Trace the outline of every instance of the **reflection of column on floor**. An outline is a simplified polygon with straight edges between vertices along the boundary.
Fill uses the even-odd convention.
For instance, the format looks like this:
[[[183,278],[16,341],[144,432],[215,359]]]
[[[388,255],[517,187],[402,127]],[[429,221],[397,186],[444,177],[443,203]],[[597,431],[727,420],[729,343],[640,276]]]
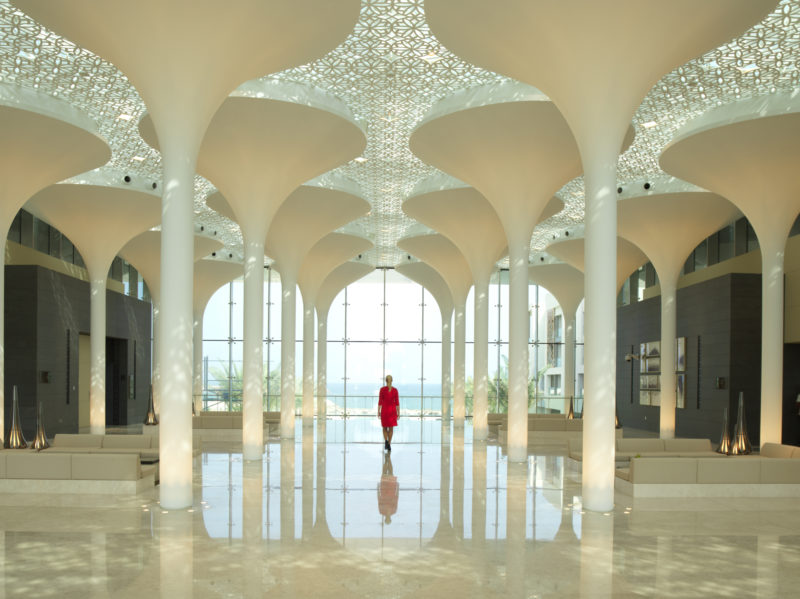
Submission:
[[[780,538],[777,536],[765,536],[759,535],[757,538],[757,554],[756,558],[757,570],[757,597],[779,597],[778,578],[778,568],[780,561]]]
[[[525,597],[525,558],[526,516],[527,490],[526,486],[527,478],[527,462],[518,463],[508,461],[507,466],[506,505],[507,519],[506,542],[506,595],[511,598]]]
[[[473,440],[472,467],[472,537],[473,545],[481,546],[485,542],[486,526],[486,482],[487,450],[485,441],[477,441]]]
[[[91,558],[91,583],[98,588],[105,588],[107,580],[106,552],[107,552],[106,533],[91,533],[91,538],[92,546],[90,552]]]
[[[603,513],[586,510],[582,515],[581,522],[580,585],[580,595],[600,599],[612,596],[613,539],[614,513]]]
[[[447,542],[452,535],[452,527],[450,521],[450,453],[449,424],[446,428],[443,424],[442,429],[442,441],[440,447],[440,474],[439,497],[440,501],[439,520],[436,530],[431,541],[433,543],[438,543]]]
[[[5,551],[5,531],[0,531],[0,599],[5,599],[6,595],[5,590],[5,580],[6,582],[5,569],[6,560]]]
[[[157,522],[160,533],[159,549],[160,555],[160,590],[162,599],[170,599],[191,598],[193,594],[193,543],[192,524],[194,513],[183,510],[162,512],[159,516]]]
[[[281,541],[285,543],[293,541],[295,533],[295,491],[294,487],[295,475],[295,443],[293,438],[281,440],[280,483],[280,503]]]
[[[244,586],[243,596],[249,598],[261,597],[263,593],[263,583],[262,579],[263,565],[262,559],[263,503],[263,461],[242,461],[242,541],[245,548],[242,567],[247,574],[242,577]]]
[[[317,421],[316,466],[316,497],[315,520],[313,526],[313,535],[316,547],[321,547],[323,540],[326,545],[334,546],[338,545],[332,536],[327,522],[326,505],[326,420],[323,418]]]
[[[304,426],[302,430],[302,539],[306,542],[310,538],[313,525],[314,515],[314,500],[313,496],[314,470],[314,429],[310,426]]]
[[[464,535],[464,428],[460,426],[455,426],[453,430],[453,508],[452,515],[454,532],[459,539],[463,539]]]
[[[675,590],[673,587],[673,581],[678,579],[679,573],[674,570],[673,549],[672,536],[658,536],[656,541],[655,587],[658,591],[658,594],[662,596],[672,596]]]

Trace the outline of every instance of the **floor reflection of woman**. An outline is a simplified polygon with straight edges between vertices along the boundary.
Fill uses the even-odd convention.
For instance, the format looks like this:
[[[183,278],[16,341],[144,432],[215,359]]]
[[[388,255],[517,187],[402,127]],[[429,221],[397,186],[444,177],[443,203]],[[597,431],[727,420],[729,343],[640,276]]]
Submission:
[[[392,375],[386,375],[386,385],[380,389],[378,407],[378,416],[381,422],[385,444],[384,450],[391,453],[391,442],[393,434],[393,428],[397,426],[399,415],[399,397],[397,389],[392,386]]]
[[[396,476],[393,475],[393,468],[390,453],[385,452],[381,479],[378,485],[378,505],[380,514],[384,517],[384,523],[391,524],[391,516],[395,514],[398,506],[399,492],[399,485]]]

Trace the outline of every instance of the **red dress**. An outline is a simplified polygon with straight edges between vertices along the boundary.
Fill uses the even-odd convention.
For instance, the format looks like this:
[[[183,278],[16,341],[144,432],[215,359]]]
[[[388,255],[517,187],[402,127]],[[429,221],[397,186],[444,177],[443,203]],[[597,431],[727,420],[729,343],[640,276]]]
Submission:
[[[380,389],[379,396],[379,405],[381,408],[381,427],[393,427],[397,426],[397,421],[399,405],[399,396],[396,387],[389,388],[385,386]]]

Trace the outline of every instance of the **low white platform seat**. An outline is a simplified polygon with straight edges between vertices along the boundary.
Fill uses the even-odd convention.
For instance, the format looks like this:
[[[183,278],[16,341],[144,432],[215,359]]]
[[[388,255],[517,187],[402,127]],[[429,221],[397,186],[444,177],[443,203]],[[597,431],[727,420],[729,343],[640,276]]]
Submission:
[[[145,462],[157,460],[159,456],[159,437],[154,435],[126,435],[66,434],[60,433],[55,435],[51,446],[43,451],[47,453],[109,453],[136,454]]]
[[[5,450],[0,453],[0,492],[15,493],[137,494],[155,485],[156,466],[143,466],[137,454],[99,453],[56,453],[45,451],[39,452],[27,450]]]
[[[659,458],[680,457],[699,457],[716,458],[724,456],[715,452],[710,441],[706,439],[678,439],[632,438],[617,438],[616,443],[616,462],[626,462],[635,457],[655,457]],[[583,454],[582,447],[582,439],[570,439],[569,444],[569,457],[578,461],[582,461]]]
[[[580,419],[567,419],[564,414],[528,414],[528,444],[547,443],[567,443],[572,440],[578,440],[582,439],[584,421]],[[498,440],[502,443],[507,442],[507,422],[503,422],[498,428]],[[623,433],[622,429],[616,429],[615,434],[617,438],[621,438]]]
[[[800,448],[775,444],[765,444],[759,455],[737,456],[725,456],[717,453],[718,458],[698,457],[632,457],[628,468],[621,468],[616,471],[615,489],[634,497],[800,497]]]
[[[192,417],[192,424],[196,437],[206,440],[240,440],[242,427],[242,412],[232,411],[203,411]],[[280,423],[280,412],[263,412],[263,428],[269,433],[278,431]]]

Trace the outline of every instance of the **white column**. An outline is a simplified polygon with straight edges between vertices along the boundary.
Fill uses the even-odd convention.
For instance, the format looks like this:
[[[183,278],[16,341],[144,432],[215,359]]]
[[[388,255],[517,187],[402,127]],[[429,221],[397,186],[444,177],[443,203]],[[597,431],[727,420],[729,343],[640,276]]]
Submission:
[[[296,282],[294,277],[281,272],[282,290],[281,357],[281,438],[295,438],[295,341],[296,295]]]
[[[263,430],[263,336],[264,278],[264,236],[260,234],[247,234],[245,241],[243,332],[243,395],[242,399],[243,419],[243,459],[248,460],[260,460],[264,451]]]
[[[192,431],[191,412],[192,390],[192,308],[194,251],[193,210],[193,192],[197,144],[188,139],[185,144],[179,135],[160,135],[165,192],[162,201],[161,291],[158,336],[160,373],[160,448],[160,505],[167,510],[192,506]]]
[[[576,332],[576,313],[574,310],[571,315],[563,314],[566,322],[565,331],[564,362],[564,413],[566,414],[568,409],[570,398],[574,399],[575,393],[575,380],[576,358],[575,350]]]
[[[507,451],[509,461],[521,462],[527,460],[528,415],[528,351],[529,329],[528,294],[528,266],[529,246],[528,241],[509,241],[510,259],[509,310],[509,358],[508,391],[508,434]]]
[[[667,273],[660,279],[661,297],[661,321],[660,362],[661,366],[660,385],[660,439],[671,439],[675,437],[676,410],[677,397],[676,392],[675,360],[677,309],[676,303],[677,287],[677,276]]]
[[[304,426],[310,426],[313,424],[314,408],[314,307],[312,303],[304,301],[303,307],[304,311],[303,326],[303,380],[302,417]]]
[[[203,313],[198,314],[194,314],[193,331],[193,399],[195,411],[199,413],[202,409],[203,379]]]
[[[446,315],[442,313],[442,343],[441,347],[442,369],[442,405],[441,409],[442,415],[442,422],[449,420],[450,416],[451,374],[451,325],[452,311]]]
[[[489,301],[489,278],[476,277],[474,284],[474,327],[473,410],[473,439],[486,439],[488,435],[488,327]]]
[[[5,375],[4,350],[5,346],[4,327],[4,305],[5,283],[5,244],[3,244],[0,259],[0,444],[4,443],[5,437],[5,421],[4,417],[5,411],[4,389],[5,381]],[[6,231],[6,238],[8,231],[8,227],[0,229]],[[2,539],[4,543],[4,535]]]
[[[318,311],[317,316],[317,381],[316,385],[317,407],[318,418],[324,418],[327,412],[327,310],[324,314]]]
[[[106,365],[106,285],[107,273],[105,272],[101,275],[94,271],[91,275],[90,290],[90,360],[91,364],[90,389],[90,430],[92,434],[104,434],[106,422],[106,396],[105,387]],[[102,266],[91,270],[102,270]]]
[[[158,302],[156,298],[151,296],[152,316],[152,331],[153,337],[151,363],[152,363],[151,372],[151,380],[153,399],[154,412],[159,415],[161,394],[160,383],[161,379],[160,374],[160,310]]]
[[[767,442],[781,443],[782,439],[783,346],[784,342],[784,256],[786,235],[776,235],[771,238],[766,235],[759,235],[760,246],[762,257],[762,334],[761,357],[761,397],[760,446]],[[755,398],[746,398],[745,402],[753,402]]]
[[[606,140],[608,147],[599,149],[594,156],[583,155],[586,196],[585,229],[585,287],[584,410],[583,445],[586,449],[582,471],[583,505],[589,510],[605,512],[614,507],[616,344],[616,263],[617,258],[616,173],[617,154],[621,144]]]
[[[465,416],[465,339],[466,331],[465,304],[462,302],[455,306],[454,321],[454,339],[453,352],[454,356],[453,365],[453,418],[454,426],[463,427]]]

